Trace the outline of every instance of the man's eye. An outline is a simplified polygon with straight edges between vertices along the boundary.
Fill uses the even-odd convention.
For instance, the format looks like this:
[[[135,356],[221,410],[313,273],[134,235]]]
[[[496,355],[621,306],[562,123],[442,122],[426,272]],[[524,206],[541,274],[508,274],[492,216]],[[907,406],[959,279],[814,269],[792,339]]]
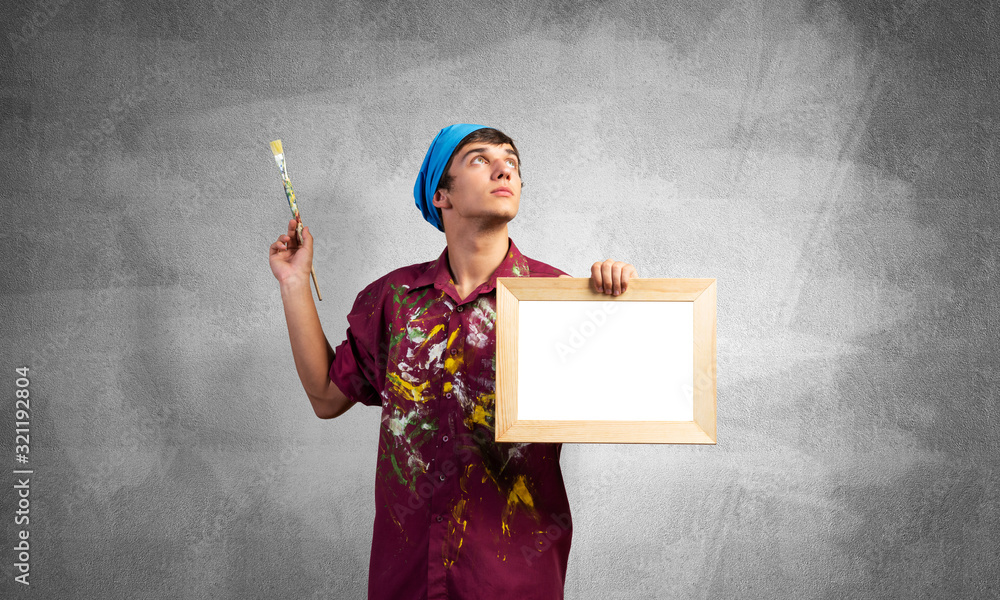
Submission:
[[[476,156],[478,157],[474,157],[472,161],[474,163],[478,161],[485,162],[485,158],[481,156]]]
[[[517,168],[517,164],[515,160],[513,159],[509,159],[506,161],[508,165],[515,169]]]

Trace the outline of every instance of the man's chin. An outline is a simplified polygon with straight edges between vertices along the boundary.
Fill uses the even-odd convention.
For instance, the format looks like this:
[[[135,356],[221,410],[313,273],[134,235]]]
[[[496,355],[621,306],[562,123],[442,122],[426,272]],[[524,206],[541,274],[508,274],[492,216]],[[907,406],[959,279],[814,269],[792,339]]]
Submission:
[[[503,227],[516,217],[516,211],[512,213],[495,213],[487,215],[483,215],[478,221],[480,230],[495,230]]]
[[[502,228],[516,217],[518,211],[516,210],[501,210],[470,215],[467,215],[464,220],[469,226],[471,230],[478,231],[494,231]]]

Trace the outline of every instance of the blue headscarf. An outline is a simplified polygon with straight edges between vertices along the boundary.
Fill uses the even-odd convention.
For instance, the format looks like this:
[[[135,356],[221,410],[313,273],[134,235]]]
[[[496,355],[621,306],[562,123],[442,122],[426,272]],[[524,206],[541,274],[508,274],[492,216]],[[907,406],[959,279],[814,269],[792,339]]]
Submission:
[[[425,156],[414,186],[414,192],[415,204],[421,211],[425,219],[444,233],[444,225],[432,201],[445,167],[451,156],[463,138],[474,131],[486,128],[486,126],[469,124],[454,124],[441,129],[432,142]]]

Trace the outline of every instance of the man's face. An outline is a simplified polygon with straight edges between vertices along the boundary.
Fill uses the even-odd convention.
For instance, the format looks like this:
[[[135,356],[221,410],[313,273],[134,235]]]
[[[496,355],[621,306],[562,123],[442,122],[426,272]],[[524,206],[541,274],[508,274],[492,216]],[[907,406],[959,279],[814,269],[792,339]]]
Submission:
[[[442,216],[449,210],[454,211],[453,216],[473,220],[486,227],[501,225],[513,219],[518,209],[522,183],[519,173],[518,159],[510,145],[492,145],[484,143],[472,142],[461,147],[454,156],[448,171],[452,178],[449,190],[440,189],[435,193],[434,204],[442,209]]]

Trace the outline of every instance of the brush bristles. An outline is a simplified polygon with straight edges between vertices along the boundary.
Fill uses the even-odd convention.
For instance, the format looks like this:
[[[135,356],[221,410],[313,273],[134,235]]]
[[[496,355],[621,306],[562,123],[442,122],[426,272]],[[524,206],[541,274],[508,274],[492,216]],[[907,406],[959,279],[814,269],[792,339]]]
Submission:
[[[283,150],[281,140],[280,139],[270,142],[270,146],[273,153],[276,156],[283,154]]]

